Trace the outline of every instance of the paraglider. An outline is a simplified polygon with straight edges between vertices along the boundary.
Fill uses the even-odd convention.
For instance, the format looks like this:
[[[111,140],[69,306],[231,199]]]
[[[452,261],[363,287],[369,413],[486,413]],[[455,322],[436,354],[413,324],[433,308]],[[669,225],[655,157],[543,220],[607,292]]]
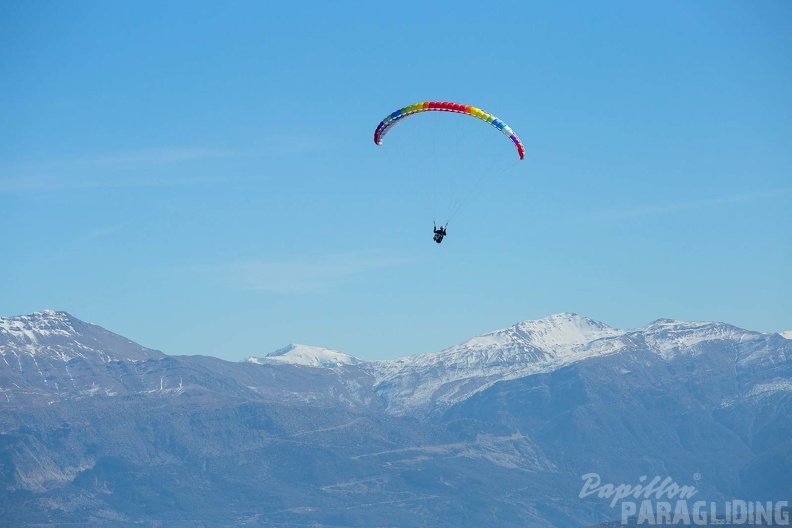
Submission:
[[[415,158],[430,161],[457,159],[466,164],[458,171],[451,172],[451,180],[449,185],[442,184],[438,179],[450,173],[445,167],[435,165],[435,167],[419,166],[418,172],[427,176],[427,191],[434,189],[435,195],[432,206],[434,218],[440,193],[452,197],[448,210],[441,211],[446,222],[438,228],[435,222],[433,240],[440,245],[447,233],[446,229],[449,222],[458,211],[462,204],[479,185],[489,180],[488,175],[505,173],[506,167],[498,173],[495,165],[504,161],[505,156],[495,155],[488,157],[481,155],[487,151],[481,147],[489,136],[481,133],[481,138],[471,145],[469,149],[460,151],[448,157],[441,157],[432,152],[427,158]],[[512,128],[499,118],[476,107],[449,102],[420,102],[399,109],[385,117],[374,130],[374,143],[382,146],[384,137],[393,127],[411,116],[427,112],[447,112],[474,117],[489,124],[510,139],[516,149],[520,160],[524,159],[525,153],[524,145]],[[446,130],[430,137],[431,143],[451,142],[450,134]],[[475,183],[464,188],[456,175],[467,176]],[[397,154],[400,160],[409,160],[413,157],[403,151]],[[453,126],[451,132],[465,128]],[[477,170],[474,163],[485,164]],[[493,144],[500,145],[500,141],[492,140]],[[416,171],[404,172],[408,176]],[[405,137],[410,140],[410,133]]]
[[[438,229],[435,223],[434,231],[434,235],[433,239],[437,244],[441,243],[443,239],[447,234],[446,230],[446,226],[441,226]]]

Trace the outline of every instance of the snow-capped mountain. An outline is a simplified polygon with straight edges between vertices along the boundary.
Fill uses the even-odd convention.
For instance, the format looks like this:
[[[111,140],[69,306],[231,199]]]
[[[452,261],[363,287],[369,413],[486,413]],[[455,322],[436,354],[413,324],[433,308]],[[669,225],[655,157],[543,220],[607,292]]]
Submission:
[[[686,322],[660,319],[640,329],[622,330],[612,328],[600,322],[571,313],[567,313],[519,323],[509,328],[478,336],[440,352],[406,357],[391,361],[373,362],[371,366],[377,381],[377,390],[387,402],[390,412],[441,411],[498,382],[556,370],[571,364],[589,359],[644,349],[668,362],[679,356],[699,353],[713,343],[738,343],[740,361],[767,359],[772,354],[764,344],[775,335],[747,331],[727,324],[711,322]]]
[[[792,340],[792,330],[790,331],[784,331],[780,333],[781,336],[787,339]]]
[[[500,382],[553,371],[589,359],[639,351],[656,355],[664,361],[697,354],[722,345],[737,355],[732,359],[742,364],[757,361],[770,365],[785,361],[786,348],[768,345],[768,340],[779,339],[788,344],[780,335],[752,332],[722,323],[657,320],[642,328],[621,330],[572,312],[518,323],[508,328],[481,335],[437,353],[422,354],[382,361],[364,361],[339,351],[313,346],[291,344],[264,357],[249,357],[240,365],[279,366],[333,370],[351,400],[368,406],[376,397],[390,414],[438,413]],[[139,390],[183,392],[191,386],[164,359],[192,369],[211,361],[224,363],[210,358],[170,358],[158,351],[148,349],[100,327],[83,322],[65,313],[48,310],[25,316],[0,318],[0,358],[9,369],[0,372],[0,385],[7,399],[23,393],[29,398],[39,395],[50,399],[64,396],[75,397],[100,393],[113,395],[128,394]],[[262,373],[229,366],[215,372],[227,372],[242,385],[238,390],[270,395],[273,385],[258,378]],[[310,384],[301,382],[290,389],[297,398],[317,398]],[[200,367],[201,374],[189,376],[195,383],[211,385],[211,372]],[[116,372],[124,362],[142,363],[134,366],[136,377]],[[251,379],[238,380],[243,373]],[[298,376],[312,376],[307,372]]]
[[[268,354],[264,358],[254,357],[249,357],[245,361],[258,364],[265,364],[269,362],[284,363],[295,365],[330,368],[339,367],[346,365],[355,365],[361,363],[361,360],[347,354],[333,350],[324,348],[292,343],[285,347]]]
[[[102,327],[84,322],[64,312],[47,310],[27,315],[0,318],[0,367],[0,390],[7,402],[56,401],[64,397],[92,396],[97,394],[116,395],[143,390],[136,376],[129,376],[118,370],[121,365],[133,366],[151,360],[158,360],[167,357],[161,352],[146,348],[126,338],[106,330]],[[123,388],[130,382],[132,387]]]
[[[643,338],[650,349],[667,359],[672,358],[679,354],[694,353],[698,347],[704,343],[715,341],[736,341],[742,343],[754,340],[760,340],[770,335],[747,331],[724,323],[706,322],[685,322],[666,319],[660,319],[632,333],[639,337]]]
[[[565,364],[596,355],[611,353],[619,349],[619,342],[606,342],[607,338],[621,337],[625,332],[611,328],[604,324],[576,314],[559,314],[538,320],[521,322],[509,328],[481,335],[437,353],[409,356],[390,361],[377,362],[372,365],[378,384],[378,390],[387,400],[390,408],[396,412],[406,412],[412,409],[428,409],[438,406],[442,408],[462,400],[500,380],[511,379],[557,368]]]
[[[614,518],[608,501],[580,500],[581,475],[594,471],[610,482],[634,483],[643,475],[669,476],[681,484],[695,484],[701,499],[721,502],[746,495],[764,500],[792,494],[792,341],[786,336],[747,331],[723,323],[658,320],[642,328],[621,330],[575,314],[559,314],[481,335],[437,353],[409,356],[389,361],[363,361],[338,351],[293,344],[262,358],[233,362],[202,356],[166,356],[60,311],[0,319],[0,510],[9,525],[75,524],[220,526],[224,525],[423,526],[583,527]],[[705,477],[691,482],[693,472]]]
[[[108,331],[99,326],[83,322],[62,311],[44,310],[33,314],[11,317],[0,317],[0,354],[7,364],[10,358],[22,368],[21,357],[29,357],[35,361],[48,360],[66,363],[76,358],[105,361],[128,360],[132,361],[163,357],[161,352],[143,347],[128,339]]]
[[[433,353],[400,358],[394,362],[383,362],[383,365],[399,368],[407,365],[421,367],[442,365],[470,369],[486,368],[506,364],[538,364],[569,357],[574,357],[594,342],[601,339],[624,335],[623,331],[613,329],[602,323],[574,314],[559,314],[538,320],[521,322],[509,328],[481,335],[437,353]]]

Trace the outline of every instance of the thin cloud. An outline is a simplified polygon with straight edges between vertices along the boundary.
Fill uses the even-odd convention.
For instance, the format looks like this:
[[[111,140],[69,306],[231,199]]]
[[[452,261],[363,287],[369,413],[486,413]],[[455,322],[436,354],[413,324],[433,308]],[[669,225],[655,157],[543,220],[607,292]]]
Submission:
[[[633,208],[607,210],[588,214],[585,218],[592,219],[617,219],[632,218],[668,214],[682,211],[713,207],[744,202],[748,202],[778,198],[792,194],[792,187],[773,190],[720,197],[715,197],[696,200],[656,205],[651,205]]]
[[[220,268],[227,275],[234,286],[243,290],[285,294],[298,294],[324,292],[329,291],[353,278],[374,270],[401,265],[412,261],[405,258],[373,252],[353,252],[289,261],[257,261],[227,264]]]
[[[92,240],[98,238],[110,235],[128,226],[128,223],[124,223],[95,229],[85,233],[79,237],[79,240],[84,241]]]
[[[17,192],[54,191],[89,189],[104,189],[134,187],[167,187],[206,183],[229,182],[229,177],[218,177],[152,178],[103,178],[76,180],[64,180],[60,178],[49,177],[27,178],[21,178],[5,180],[0,180],[0,192]]]
[[[104,153],[58,160],[38,161],[20,164],[5,168],[3,172],[24,171],[53,171],[83,169],[91,167],[135,165],[145,165],[164,164],[207,159],[228,157],[242,155],[241,151],[225,150],[197,147],[164,147],[162,148],[149,148],[132,151],[127,151]]]
[[[236,156],[241,153],[229,150],[221,150],[202,148],[153,148],[139,151],[96,156],[74,160],[68,164],[97,165],[142,164],[163,164],[179,162]]]
[[[183,185],[208,181],[213,179],[201,178],[157,178],[153,177],[113,178],[105,176],[85,177],[85,173],[100,171],[105,174],[113,170],[140,169],[154,165],[176,164],[209,159],[239,156],[240,152],[198,148],[155,148],[129,152],[125,152],[55,161],[45,161],[23,164],[2,168],[1,172],[5,174],[16,173],[15,177],[0,179],[0,192],[26,192],[105,188]],[[81,176],[75,178],[74,173]]]
[[[111,178],[106,176],[108,172],[136,170],[163,165],[173,165],[228,158],[287,156],[326,148],[322,142],[303,137],[276,136],[264,138],[258,146],[247,149],[228,150],[199,147],[178,147],[150,148],[133,151],[106,153],[53,161],[40,161],[0,167],[0,193],[50,191],[134,187],[162,187],[207,183],[228,182],[229,177],[195,177],[173,178],[151,177]],[[86,176],[86,173],[96,173],[100,171],[104,176]]]

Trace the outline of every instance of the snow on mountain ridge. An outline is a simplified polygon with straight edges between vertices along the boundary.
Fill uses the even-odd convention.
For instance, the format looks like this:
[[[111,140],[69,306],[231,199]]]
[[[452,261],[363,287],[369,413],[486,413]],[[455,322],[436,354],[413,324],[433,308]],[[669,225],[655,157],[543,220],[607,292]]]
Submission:
[[[786,331],[780,332],[780,335],[785,338],[791,340],[792,340],[792,330],[788,331]]]
[[[104,362],[120,359],[140,360],[165,356],[161,352],[143,347],[122,336],[113,333],[99,326],[84,322],[63,311],[43,310],[27,315],[0,317],[0,354],[4,359],[7,354],[19,357],[19,351],[31,358],[41,357],[60,362],[67,362],[75,358],[94,359]]]
[[[414,408],[447,407],[493,385],[498,382],[556,370],[571,363],[644,347],[667,361],[681,354],[696,354],[708,342],[729,341],[755,345],[743,348],[740,363],[778,360],[767,356],[767,347],[763,344],[768,335],[749,331],[724,323],[708,322],[688,322],[660,319],[642,328],[630,330],[619,330],[594,320],[571,313],[563,313],[532,321],[524,321],[505,329],[481,335],[439,352],[405,357],[390,361],[373,362],[372,366],[379,388],[388,394],[388,404],[394,412],[406,412]]]
[[[632,331],[633,334],[640,333],[650,347],[664,359],[669,359],[681,353],[686,352],[703,343],[711,341],[730,339],[742,341],[762,338],[762,334],[741,329],[732,325],[716,322],[689,322],[666,319],[658,319],[645,327]]]
[[[722,323],[702,322],[684,322],[662,319],[638,329],[620,330],[577,314],[563,313],[532,321],[524,321],[507,328],[480,335],[439,352],[402,357],[397,359],[367,362],[335,350],[293,343],[262,358],[250,357],[245,362],[263,365],[288,365],[332,369],[341,377],[352,381],[368,395],[374,394],[394,415],[414,411],[438,412],[499,382],[552,371],[580,361],[624,352],[656,355],[669,362],[682,354],[697,355],[703,353],[726,354],[740,365],[755,364],[759,366],[781,364],[792,350],[792,346],[779,335],[752,332]],[[109,362],[121,360],[163,359],[163,354],[145,348],[95,325],[82,322],[66,313],[48,310],[25,316],[0,318],[0,362],[18,374],[34,371],[46,387],[49,383],[51,373],[65,363],[65,379],[72,383],[71,361],[80,358],[103,369]],[[359,390],[350,385],[349,391]]]
[[[572,347],[585,345],[599,339],[623,335],[624,331],[618,330],[598,321],[572,313],[562,313],[532,321],[524,321],[512,327],[517,331],[526,336],[532,345],[541,348],[550,350],[560,348]]]
[[[511,364],[516,360],[521,363],[528,362],[535,363],[570,354],[579,349],[584,348],[597,340],[624,335],[624,331],[614,329],[600,322],[571,313],[553,315],[537,320],[524,321],[507,328],[477,336],[439,352],[403,357],[393,361],[400,365],[428,366],[437,364],[471,368],[488,364]]]
[[[762,397],[776,393],[783,392],[792,392],[792,380],[780,378],[777,378],[769,382],[756,385],[747,393],[747,396],[758,396]]]
[[[355,365],[361,363],[360,359],[338,351],[324,348],[293,343],[285,347],[268,354],[264,358],[250,357],[244,361],[257,364],[265,364],[268,362],[276,362],[315,367],[338,367],[346,365]]]
[[[54,334],[63,335],[72,335],[76,333],[72,325],[68,313],[51,310],[44,310],[25,315],[6,317],[0,317],[0,333],[21,342],[37,343],[39,336],[45,336]]]
[[[373,362],[372,366],[379,386],[389,391],[389,405],[398,412],[429,403],[448,406],[486,388],[499,381],[513,379],[556,369],[565,364],[589,357],[614,353],[624,347],[623,343],[610,339],[623,336],[626,332],[612,328],[597,321],[571,313],[562,313],[536,320],[518,323],[508,328],[481,335],[439,352],[405,357],[390,361]]]

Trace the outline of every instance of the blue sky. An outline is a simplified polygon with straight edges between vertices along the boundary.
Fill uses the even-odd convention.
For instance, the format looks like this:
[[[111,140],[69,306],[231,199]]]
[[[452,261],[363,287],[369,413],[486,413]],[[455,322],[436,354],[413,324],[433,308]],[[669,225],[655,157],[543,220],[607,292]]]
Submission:
[[[423,2],[5,2],[0,18],[0,315],[15,315],[48,308],[63,310],[170,354],[206,354],[232,359],[265,354],[292,341],[329,347],[370,360],[438,350],[479,333],[559,312],[576,312],[624,329],[658,319],[719,320],[760,331],[792,330],[792,5],[788,2],[496,2],[427,3]],[[504,119],[523,138],[527,158],[519,163],[509,141],[479,121],[461,116],[440,120],[413,117],[393,130],[379,148],[372,141],[373,128],[390,111],[423,100],[448,100],[478,106]],[[433,244],[426,190],[451,174],[470,185],[489,161],[506,169],[465,202],[442,245]]]

